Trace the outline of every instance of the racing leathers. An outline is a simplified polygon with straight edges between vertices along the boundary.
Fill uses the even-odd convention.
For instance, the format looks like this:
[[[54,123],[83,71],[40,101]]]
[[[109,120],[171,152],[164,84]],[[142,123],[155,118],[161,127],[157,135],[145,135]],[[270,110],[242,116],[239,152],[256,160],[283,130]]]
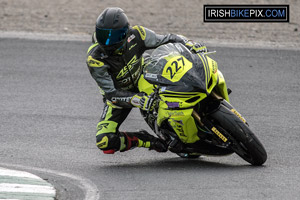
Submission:
[[[105,107],[99,123],[98,122],[96,138],[98,148],[104,151],[104,153],[113,153],[116,151],[125,151],[137,147],[144,147],[161,152],[167,151],[167,148],[163,141],[151,135],[145,131],[135,132],[119,132],[119,128],[130,112],[134,104],[131,103],[132,98],[139,93],[137,86],[138,80],[143,70],[143,55],[146,50],[155,48],[166,43],[182,43],[192,50],[197,51],[202,50],[206,50],[206,47],[198,44],[196,45],[191,41],[182,36],[179,36],[174,34],[160,35],[148,29],[141,26],[135,26],[130,28],[125,41],[121,48],[117,50],[112,54],[107,55],[105,51],[96,40],[95,33],[93,37],[93,43],[89,48],[87,54],[87,64],[91,74],[97,83],[104,98]]]

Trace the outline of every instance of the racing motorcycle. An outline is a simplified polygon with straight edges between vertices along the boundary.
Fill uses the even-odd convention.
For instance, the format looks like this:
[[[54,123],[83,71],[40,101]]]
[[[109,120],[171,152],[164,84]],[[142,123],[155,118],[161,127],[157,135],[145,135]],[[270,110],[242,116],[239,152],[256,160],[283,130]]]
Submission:
[[[152,108],[147,111],[141,110],[142,115],[147,123],[157,136],[165,141],[168,145],[169,150],[184,158],[196,158],[202,155],[211,155],[218,156],[229,155],[233,153],[237,154],[246,161],[253,165],[262,165],[267,160],[267,154],[265,149],[262,144],[250,129],[248,124],[245,119],[230,103],[229,99],[230,89],[227,88],[225,80],[217,64],[218,63],[208,56],[215,52],[199,53],[194,53],[187,49],[184,45],[177,43],[170,43],[156,48],[144,62],[144,71],[139,80],[138,85],[140,92],[143,92],[150,96],[154,101]]]

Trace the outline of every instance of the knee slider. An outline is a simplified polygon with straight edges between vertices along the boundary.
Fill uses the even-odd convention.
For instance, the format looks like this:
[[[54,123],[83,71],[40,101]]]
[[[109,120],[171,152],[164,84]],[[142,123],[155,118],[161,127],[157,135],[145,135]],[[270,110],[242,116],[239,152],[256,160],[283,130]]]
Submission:
[[[102,150],[112,150],[110,149],[118,150],[120,142],[118,133],[117,132],[117,123],[113,121],[109,121],[103,120],[105,121],[100,121],[97,126],[97,136],[96,134],[97,147]]]
[[[111,149],[115,150],[119,150],[120,146],[120,139],[118,134],[116,133],[103,133],[96,136],[97,147],[101,150],[111,150]]]

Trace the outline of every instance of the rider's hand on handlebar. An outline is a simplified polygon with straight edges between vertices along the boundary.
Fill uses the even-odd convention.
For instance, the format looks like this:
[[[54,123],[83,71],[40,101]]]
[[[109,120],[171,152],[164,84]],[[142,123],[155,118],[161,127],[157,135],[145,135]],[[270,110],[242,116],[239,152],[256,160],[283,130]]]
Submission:
[[[155,102],[153,98],[144,94],[145,93],[139,93],[135,95],[134,95],[131,100],[131,104],[136,107],[141,108],[143,110],[148,111],[152,111],[155,105]]]
[[[208,52],[207,47],[204,45],[199,43],[195,43],[195,42],[190,41],[185,45],[191,49],[189,50],[195,53],[203,53]]]

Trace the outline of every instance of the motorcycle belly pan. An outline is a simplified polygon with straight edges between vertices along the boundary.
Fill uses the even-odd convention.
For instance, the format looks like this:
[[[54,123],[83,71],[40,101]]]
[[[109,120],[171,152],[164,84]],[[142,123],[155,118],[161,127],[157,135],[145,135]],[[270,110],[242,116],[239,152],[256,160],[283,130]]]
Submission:
[[[192,116],[193,109],[177,110],[171,110],[159,109],[158,118],[158,125],[161,125],[162,121],[163,121],[167,119],[170,125],[181,140],[184,143],[193,143],[199,140],[200,140],[197,134],[198,132],[197,126],[196,126],[194,118]]]

